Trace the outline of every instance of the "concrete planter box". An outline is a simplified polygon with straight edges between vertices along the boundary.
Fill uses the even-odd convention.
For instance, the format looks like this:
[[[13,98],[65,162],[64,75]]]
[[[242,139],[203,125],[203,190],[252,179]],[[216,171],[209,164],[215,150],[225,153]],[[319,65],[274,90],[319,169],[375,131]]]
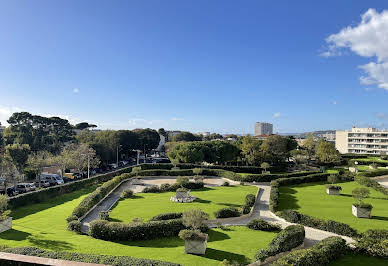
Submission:
[[[358,168],[354,167],[349,167],[349,171],[352,173],[358,173]]]
[[[9,217],[3,221],[0,221],[0,233],[1,233],[8,230],[12,229],[12,217]]]
[[[371,211],[370,209],[357,207],[353,205],[352,206],[352,214],[357,217],[360,218],[367,218],[367,219],[371,218]]]
[[[182,199],[189,198],[190,196],[190,191],[180,192],[177,191],[176,194],[176,198],[178,199]]]
[[[329,195],[340,195],[340,191],[339,189],[327,188],[326,189],[326,193]]]
[[[198,240],[185,240],[185,253],[188,254],[204,255],[206,252],[207,244],[207,240],[202,240],[204,241]]]

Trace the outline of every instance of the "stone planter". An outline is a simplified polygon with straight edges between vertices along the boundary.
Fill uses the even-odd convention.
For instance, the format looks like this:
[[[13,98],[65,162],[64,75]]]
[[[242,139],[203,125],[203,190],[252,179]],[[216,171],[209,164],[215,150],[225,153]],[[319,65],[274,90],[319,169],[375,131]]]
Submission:
[[[370,209],[357,207],[353,205],[352,206],[352,214],[357,217],[360,218],[367,218],[367,219],[371,218],[371,211]]]
[[[326,193],[329,195],[340,195],[340,191],[339,189],[327,188],[326,189]]]
[[[206,252],[207,244],[207,240],[185,240],[185,253],[188,254],[204,255]]]
[[[358,168],[354,167],[349,167],[349,171],[352,173],[358,173]]]
[[[1,233],[8,230],[12,229],[12,217],[8,217],[8,218],[2,221],[0,221],[0,233]]]
[[[186,191],[182,192],[177,191],[176,194],[176,198],[178,199],[182,199],[189,198],[190,196],[190,191]]]

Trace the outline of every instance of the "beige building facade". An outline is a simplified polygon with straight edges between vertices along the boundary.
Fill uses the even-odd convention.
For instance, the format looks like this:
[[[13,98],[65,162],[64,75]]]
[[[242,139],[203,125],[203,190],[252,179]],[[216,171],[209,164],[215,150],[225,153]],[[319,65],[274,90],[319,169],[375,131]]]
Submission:
[[[336,131],[336,137],[335,144],[337,150],[341,153],[370,154],[381,154],[382,151],[388,153],[388,130],[379,130],[375,128],[358,128],[354,127],[350,130],[340,131]]]

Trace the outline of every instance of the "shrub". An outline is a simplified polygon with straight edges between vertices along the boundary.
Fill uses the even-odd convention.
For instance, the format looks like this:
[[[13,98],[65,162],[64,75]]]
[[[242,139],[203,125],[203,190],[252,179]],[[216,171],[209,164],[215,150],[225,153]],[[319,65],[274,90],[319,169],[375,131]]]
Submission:
[[[249,214],[251,211],[251,207],[247,205],[243,205],[245,206],[242,206],[241,211],[242,214]]]
[[[181,219],[175,219],[171,220],[159,221],[154,221],[142,223],[130,224],[114,222],[110,222],[102,220],[96,220],[90,223],[89,235],[95,238],[110,241],[126,241],[147,240],[174,236],[178,236],[178,233],[185,228]]]
[[[230,186],[230,183],[226,181],[224,182],[223,182],[222,186]]]
[[[247,194],[245,198],[245,205],[250,206],[248,207],[253,207],[255,204],[256,196],[252,194]]]
[[[235,175],[239,177],[235,177],[229,179],[240,181],[249,182],[270,182],[277,179],[282,178],[300,177],[308,175],[317,174],[321,172],[315,171],[299,171],[301,172],[297,172],[278,174],[271,174],[267,173],[259,174],[253,174],[241,176],[242,175]]]
[[[223,208],[215,212],[214,213],[215,217],[218,218],[238,217],[242,215],[241,214],[240,212],[237,208],[231,207],[225,207],[227,208]]]
[[[74,261],[90,263],[99,264],[118,266],[130,265],[133,266],[179,266],[173,263],[154,260],[137,258],[133,258],[128,256],[114,256],[110,255],[88,254],[77,253],[73,252],[55,251],[49,251],[41,249],[34,247],[22,247],[12,248],[2,247],[1,250],[3,252],[40,257],[54,259],[58,259]],[[6,265],[20,265],[20,262],[15,262],[15,264],[8,264],[12,262],[7,260]]]
[[[351,237],[357,237],[358,235],[357,230],[344,223],[339,222],[330,220],[327,221],[307,215],[298,212],[294,210],[284,210],[276,213],[279,217],[283,218],[289,222],[303,224],[303,225],[334,233]]]
[[[198,230],[190,230],[184,229],[179,232],[179,237],[184,240],[193,240],[202,241],[206,241],[208,237],[208,235]]]
[[[274,256],[278,254],[283,252],[288,251],[301,245],[304,241],[305,235],[305,231],[303,226],[299,225],[291,225],[282,230],[275,238],[271,241],[266,249],[262,249],[257,252],[255,256],[256,261],[263,261],[269,257]]]
[[[365,186],[370,187],[375,190],[380,192],[386,195],[388,195],[388,188],[383,187],[383,186],[376,181],[369,178],[363,175],[362,175],[354,177],[356,178],[353,179],[358,183]]]
[[[183,213],[179,212],[180,213],[165,213],[157,215],[151,218],[151,221],[169,220],[172,219],[178,219],[182,218]]]
[[[370,195],[370,191],[369,189],[360,187],[361,188],[357,188],[352,191],[352,195],[357,201],[358,199],[358,204],[352,204],[359,207],[364,206],[366,206],[361,208],[370,208],[371,210],[372,206],[369,204],[364,204],[363,201],[364,199],[369,197]]]
[[[154,185],[146,187],[145,187],[142,192],[145,193],[158,193],[162,192],[159,188],[158,186]]]
[[[269,231],[277,231],[281,230],[281,227],[279,225],[270,223],[262,219],[258,218],[258,219],[251,220],[248,224],[247,227],[254,230]]]
[[[202,210],[198,209],[192,209],[194,210],[189,210],[183,213],[182,217],[183,223],[186,227],[191,228],[196,230],[200,228],[204,225],[205,220],[207,220],[209,216],[209,215],[203,212]]]
[[[125,190],[121,193],[120,198],[123,199],[132,197],[134,193],[133,192],[132,190],[128,189],[126,190]]]
[[[78,220],[78,217],[74,215],[72,215],[68,217],[67,216],[66,220],[68,223],[72,221]]]
[[[334,261],[346,253],[347,251],[346,241],[340,237],[330,237],[323,240],[311,248],[309,249],[298,250],[291,252],[278,260],[271,265],[289,265],[308,266],[312,265],[316,266],[327,265],[331,262]]]
[[[203,179],[205,179],[201,176],[195,176],[194,179],[195,182],[198,183],[203,183]]]
[[[367,210],[372,210],[373,206],[371,204],[367,203],[353,203],[354,206],[358,208],[369,209]]]
[[[183,188],[179,188],[175,191],[178,192],[188,192],[189,190],[185,188],[181,187]]]
[[[388,259],[388,230],[376,229],[372,230],[367,230],[366,232],[362,233],[360,238],[358,240],[355,245],[357,250],[368,255],[372,256],[381,257],[387,259]]]
[[[185,184],[189,183],[189,178],[187,177],[183,177],[179,176],[177,179],[176,183],[180,185],[180,186],[184,186]]]
[[[70,221],[67,226],[68,230],[73,231],[78,233],[82,233],[81,232],[82,223],[81,222],[77,220],[72,220],[74,221]]]
[[[10,210],[7,210],[8,206],[8,196],[4,195],[0,195],[0,221],[6,220],[7,219],[9,214],[10,214]]]

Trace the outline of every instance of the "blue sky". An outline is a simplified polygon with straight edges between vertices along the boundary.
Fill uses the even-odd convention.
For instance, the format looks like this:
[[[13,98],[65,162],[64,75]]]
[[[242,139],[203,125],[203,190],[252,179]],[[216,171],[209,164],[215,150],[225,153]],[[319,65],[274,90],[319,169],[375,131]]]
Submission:
[[[388,127],[387,90],[382,84],[388,72],[380,71],[379,79],[360,83],[360,77],[365,75],[362,65],[386,59],[381,51],[363,54],[355,49],[360,40],[342,48],[339,37],[330,43],[325,39],[347,27],[358,27],[362,16],[372,7],[379,14],[388,8],[386,1],[285,1],[201,1],[162,0],[156,1],[89,1],[83,0],[69,1],[24,1],[0,1],[0,120],[3,124],[12,111],[28,111],[35,114],[64,116],[73,122],[88,121],[98,124],[100,128],[127,129],[144,127],[227,133],[252,133],[254,121],[266,121],[274,123],[274,130],[278,132],[299,132],[323,129],[345,129],[354,125]],[[326,51],[331,56],[322,56]],[[381,18],[383,27],[385,18]],[[342,38],[353,38],[347,35]]]

